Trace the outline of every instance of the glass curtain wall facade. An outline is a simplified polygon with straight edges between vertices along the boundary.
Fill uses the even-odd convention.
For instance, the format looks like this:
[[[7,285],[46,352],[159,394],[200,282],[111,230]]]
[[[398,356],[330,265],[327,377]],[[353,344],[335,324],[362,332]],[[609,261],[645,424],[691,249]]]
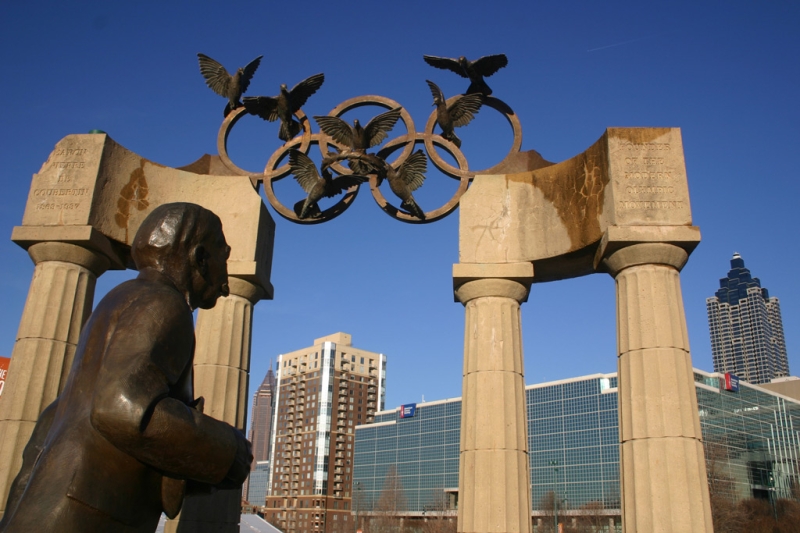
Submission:
[[[588,376],[526,387],[532,504],[531,514],[535,525],[553,515],[554,499],[560,517],[571,519],[591,515],[603,517],[601,528],[619,527],[620,504],[617,387],[617,374],[597,374]],[[793,497],[792,487],[798,484],[798,456],[800,449],[800,402],[748,383],[741,383],[738,392],[725,390],[724,375],[695,370],[696,391],[709,471],[719,489],[729,491],[735,499],[756,498],[771,499]],[[395,473],[403,490],[407,517],[418,517],[440,506],[442,492],[449,496],[448,502],[457,503],[458,459],[460,432],[460,398],[417,404],[412,418],[400,418],[401,408],[377,413],[374,424],[358,426],[356,432],[353,481],[362,513],[374,513],[388,478]]]
[[[721,373],[729,372],[750,383],[767,383],[775,378],[789,375],[788,363],[779,300],[769,296],[767,289],[761,287],[760,279],[752,277],[738,252],[731,260],[731,268],[726,278],[720,279],[720,287],[714,296],[706,299],[714,370]]]
[[[397,477],[404,494],[404,513],[421,516],[422,512],[445,506],[443,500],[445,494],[456,492],[458,487],[461,399],[457,398],[452,400],[437,401],[418,405],[413,417],[399,418],[400,408],[378,413],[373,424],[364,425],[356,427],[356,441],[354,461],[353,490],[361,507],[360,511],[371,512],[377,510],[381,494],[387,484],[391,484],[393,475]]]

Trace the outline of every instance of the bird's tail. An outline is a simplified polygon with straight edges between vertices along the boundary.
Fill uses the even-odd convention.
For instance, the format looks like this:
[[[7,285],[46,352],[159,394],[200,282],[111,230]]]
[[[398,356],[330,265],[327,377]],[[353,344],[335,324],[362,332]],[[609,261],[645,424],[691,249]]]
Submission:
[[[294,137],[299,133],[301,128],[299,123],[294,120],[289,120],[289,121],[281,123],[279,134],[279,138],[285,142],[290,140]]]
[[[491,88],[487,85],[483,79],[476,81],[471,83],[468,89],[466,94],[481,94],[485,96],[491,96],[492,92]]]
[[[449,131],[451,132],[443,132],[443,137],[448,140],[450,141],[459,148],[461,147],[461,142],[460,138],[456,135],[454,131]]]
[[[413,198],[409,198],[401,203],[401,208],[404,209],[421,220],[425,220],[426,216],[422,209],[418,206]]]
[[[227,103],[224,109],[224,117],[227,117],[231,110],[230,103]]]
[[[313,218],[319,216],[321,212],[317,203],[315,202],[310,202],[306,199],[298,201],[294,204],[293,209],[295,213],[300,219]]]

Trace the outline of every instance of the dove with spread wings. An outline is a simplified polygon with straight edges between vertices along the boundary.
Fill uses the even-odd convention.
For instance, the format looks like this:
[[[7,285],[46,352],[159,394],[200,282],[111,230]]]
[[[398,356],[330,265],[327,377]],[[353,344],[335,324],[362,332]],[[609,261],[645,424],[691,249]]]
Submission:
[[[324,81],[324,73],[319,73],[302,81],[289,90],[285,84],[280,85],[280,94],[273,97],[261,96],[244,98],[243,103],[248,112],[258,116],[265,120],[272,122],[279,119],[281,123],[278,137],[284,141],[288,141],[297,135],[301,128],[299,122],[295,121],[293,116],[322,85]]]
[[[327,166],[323,165],[321,175],[317,170],[315,163],[305,154],[297,150],[291,150],[289,156],[289,164],[291,171],[298,183],[307,194],[307,198],[296,203],[294,209],[300,219],[304,219],[319,216],[321,211],[317,202],[324,197],[333,197],[340,194],[344,191],[367,180],[366,176],[350,175],[343,175],[334,179],[331,172]]]
[[[397,107],[372,118],[364,128],[356,118],[352,126],[339,117],[327,116],[313,116],[321,130],[335,141],[345,146],[353,153],[365,154],[367,149],[378,145],[385,140],[401,115],[401,108]],[[349,165],[352,170],[359,174],[369,173],[369,168],[357,159],[349,159]]]
[[[259,56],[243,67],[238,69],[234,75],[230,75],[220,63],[201,53],[197,53],[201,73],[205,79],[207,86],[219,95],[229,99],[224,111],[225,117],[233,110],[242,106],[240,99],[243,93],[245,93],[255,72],[259,66],[263,56]]]
[[[481,94],[487,96],[492,95],[492,90],[484,81],[483,77],[489,77],[508,64],[508,60],[505,54],[497,54],[482,57],[474,61],[467,60],[463,55],[457,59],[425,55],[423,57],[428,64],[436,68],[452,71],[461,76],[469,79],[471,83],[467,90],[467,94]]]

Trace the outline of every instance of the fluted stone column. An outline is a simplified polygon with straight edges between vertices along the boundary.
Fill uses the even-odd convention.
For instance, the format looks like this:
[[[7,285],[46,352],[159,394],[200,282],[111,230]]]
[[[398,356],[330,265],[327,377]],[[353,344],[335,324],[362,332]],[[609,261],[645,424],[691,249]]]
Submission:
[[[456,298],[465,305],[466,313],[460,455],[458,531],[462,533],[515,532],[526,533],[531,530],[531,510],[524,374],[520,314],[520,303],[526,300],[533,273],[531,262],[500,265],[454,265],[454,274]]]
[[[199,311],[195,330],[196,344],[194,367],[194,388],[196,397],[203,396],[205,400],[204,413],[226,422],[244,431],[246,418],[250,359],[252,316],[254,304],[266,296],[264,289],[255,284],[236,277],[229,277],[230,296],[219,299],[214,309]],[[220,533],[238,533],[241,508],[241,489],[219,491],[207,496],[187,496],[179,517],[168,522],[165,532]]]
[[[695,240],[685,239],[675,244],[664,242],[616,242],[607,234],[597,255],[607,271],[615,278],[617,291],[618,363],[620,454],[623,528],[628,533],[703,533],[713,531],[703,447],[679,274],[688,258],[688,252],[700,241],[698,232]]]
[[[110,261],[105,255],[74,244],[59,242],[40,242],[30,246],[27,251],[36,265],[12,354],[8,376],[0,403],[0,508],[4,511],[9,489],[21,466],[22,453],[41,411],[51,403],[61,392],[72,363],[81,329],[91,312],[97,278],[109,267]]]

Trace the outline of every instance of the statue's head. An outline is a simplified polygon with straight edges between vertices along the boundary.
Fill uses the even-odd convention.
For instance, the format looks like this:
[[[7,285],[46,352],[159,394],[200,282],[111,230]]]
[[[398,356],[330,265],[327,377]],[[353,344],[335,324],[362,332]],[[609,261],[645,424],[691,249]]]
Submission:
[[[139,271],[150,270],[159,272],[168,278],[185,296],[190,307],[208,309],[214,306],[218,297],[228,295],[227,260],[231,251],[224,236],[220,219],[212,212],[198,205],[189,203],[172,203],[159,206],[146,217],[135,236],[132,245],[132,257]]]

